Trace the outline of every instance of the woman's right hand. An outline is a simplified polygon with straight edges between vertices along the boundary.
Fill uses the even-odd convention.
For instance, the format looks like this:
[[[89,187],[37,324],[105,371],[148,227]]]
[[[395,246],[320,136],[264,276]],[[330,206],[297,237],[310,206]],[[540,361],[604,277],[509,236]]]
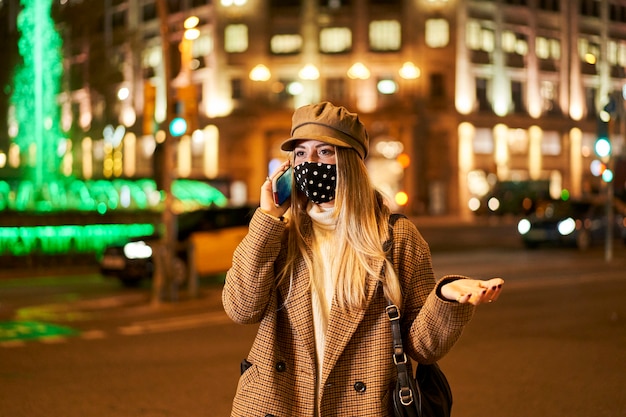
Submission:
[[[273,216],[278,217],[283,216],[290,206],[290,198],[278,208],[274,203],[272,185],[272,180],[276,177],[280,175],[290,167],[291,163],[288,159],[280,165],[271,175],[267,177],[261,188],[260,201],[260,207],[262,211]]]

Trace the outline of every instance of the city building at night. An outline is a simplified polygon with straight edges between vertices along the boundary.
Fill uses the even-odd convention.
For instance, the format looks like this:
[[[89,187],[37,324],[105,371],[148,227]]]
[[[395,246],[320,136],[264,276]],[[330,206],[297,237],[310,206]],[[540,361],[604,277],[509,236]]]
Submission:
[[[360,114],[369,131],[372,151],[367,163],[378,186],[407,214],[472,216],[496,183],[546,181],[553,197],[580,197],[599,190],[603,182],[590,171],[603,112],[611,117],[608,130],[615,156],[622,150],[624,125],[623,95],[626,58],[626,0],[201,0],[53,0],[52,11],[62,42],[63,71],[58,99],[60,131],[66,144],[60,148],[61,174],[86,179],[141,179],[161,175],[155,154],[165,139],[174,142],[175,177],[219,183],[233,203],[254,202],[271,164],[285,158],[278,145],[288,135],[294,108],[327,99]],[[11,100],[13,74],[5,64],[0,71],[3,94],[0,105],[0,179],[19,176],[29,152],[13,143],[20,129]],[[17,64],[17,19],[20,9],[18,0],[0,0],[0,28],[3,62]],[[185,121],[178,131],[166,132],[175,116]],[[168,9],[167,17],[161,20],[160,5]],[[161,44],[165,33],[167,48]]]

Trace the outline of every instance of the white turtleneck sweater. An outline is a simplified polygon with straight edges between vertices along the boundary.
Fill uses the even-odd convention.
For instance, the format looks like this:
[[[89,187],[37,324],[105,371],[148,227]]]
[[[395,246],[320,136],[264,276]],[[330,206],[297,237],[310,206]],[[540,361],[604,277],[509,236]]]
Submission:
[[[308,213],[312,220],[314,236],[312,249],[314,256],[313,272],[311,279],[312,306],[318,368],[318,382],[321,378],[325,345],[325,337],[337,280],[337,276],[339,257],[337,256],[340,245],[337,240],[335,219],[333,218],[334,208],[325,210],[317,205],[311,203],[308,209]]]

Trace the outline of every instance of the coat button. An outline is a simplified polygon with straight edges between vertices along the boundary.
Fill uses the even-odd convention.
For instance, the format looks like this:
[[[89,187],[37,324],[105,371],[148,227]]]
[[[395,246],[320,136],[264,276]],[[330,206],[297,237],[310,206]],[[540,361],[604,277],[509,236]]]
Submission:
[[[365,392],[366,390],[366,384],[360,381],[354,384],[354,389],[358,392]]]
[[[279,361],[278,363],[277,361],[275,368],[278,372],[282,372],[286,371],[287,367],[285,362],[283,361]]]
[[[265,417],[276,417],[272,414],[266,414]]]

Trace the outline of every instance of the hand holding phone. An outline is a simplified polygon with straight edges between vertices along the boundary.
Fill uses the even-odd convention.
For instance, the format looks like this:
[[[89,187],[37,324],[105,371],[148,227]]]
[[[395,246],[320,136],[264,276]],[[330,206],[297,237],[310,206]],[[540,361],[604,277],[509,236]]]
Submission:
[[[290,198],[292,186],[293,176],[293,170],[291,166],[288,169],[284,171],[279,175],[273,178],[272,183],[272,191],[274,203],[276,207],[280,207],[284,203]]]

